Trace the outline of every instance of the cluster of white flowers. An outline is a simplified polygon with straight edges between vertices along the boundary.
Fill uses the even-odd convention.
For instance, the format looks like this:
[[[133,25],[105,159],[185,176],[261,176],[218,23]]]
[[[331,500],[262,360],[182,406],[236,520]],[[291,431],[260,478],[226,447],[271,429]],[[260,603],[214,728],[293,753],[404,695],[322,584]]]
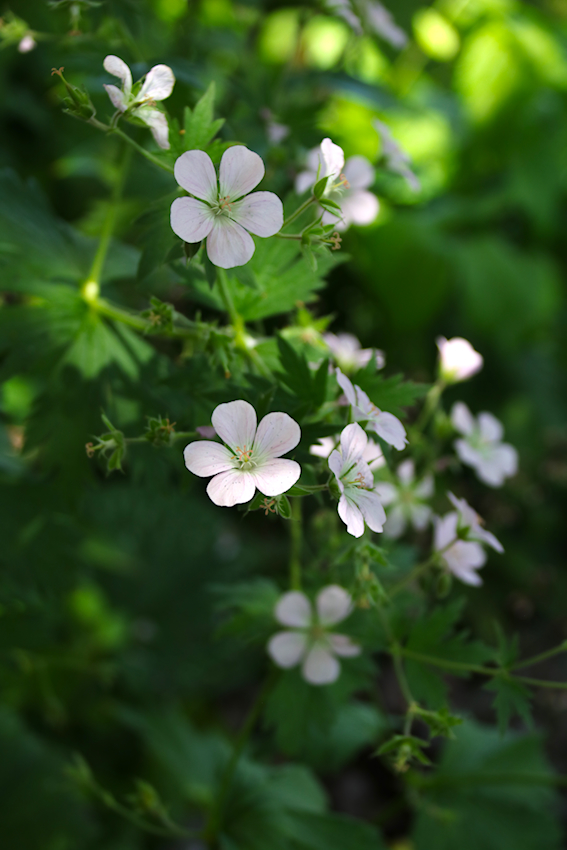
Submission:
[[[456,510],[441,517],[435,517],[434,547],[448,571],[466,584],[477,586],[482,584],[482,580],[476,571],[486,562],[486,554],[481,544],[484,543],[500,553],[504,551],[502,546],[495,536],[481,526],[481,519],[465,500],[456,498],[452,493],[447,493]]]
[[[362,349],[360,342],[354,335],[347,333],[340,333],[336,335],[332,333],[325,333],[322,338],[328,347],[333,358],[342,372],[348,373],[357,371],[367,365],[374,356],[377,369],[384,368],[385,362],[384,351],[373,349]]]
[[[348,403],[351,407],[354,418],[358,421],[366,421],[368,427],[375,431],[378,436],[398,450],[402,450],[407,443],[407,438],[405,428],[398,418],[391,413],[379,410],[370,400],[367,394],[357,385],[353,385],[349,378],[337,368],[336,373],[337,380],[345,395]]]

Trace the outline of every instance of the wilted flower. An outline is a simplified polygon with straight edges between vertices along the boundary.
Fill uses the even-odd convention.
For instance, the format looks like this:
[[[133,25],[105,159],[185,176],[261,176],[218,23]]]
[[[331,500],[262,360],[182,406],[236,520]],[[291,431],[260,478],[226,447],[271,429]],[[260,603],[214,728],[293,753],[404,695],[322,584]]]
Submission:
[[[370,400],[367,394],[357,385],[353,385],[351,381],[337,367],[336,372],[337,380],[352,408],[354,418],[359,421],[367,421],[367,427],[372,429],[386,442],[392,445],[398,450],[402,450],[407,442],[406,432],[402,423],[393,414],[379,410]]]
[[[478,372],[483,367],[483,358],[466,339],[456,337],[449,340],[443,337],[438,337],[436,341],[439,351],[439,369],[441,378],[448,383],[455,383],[468,379]]]
[[[331,199],[341,207],[341,215],[326,210],[323,214],[323,224],[334,224],[338,230],[345,230],[352,223],[363,225],[371,223],[377,216],[379,209],[379,202],[375,195],[365,190],[374,183],[375,173],[369,161],[364,156],[353,156],[345,163],[343,150],[326,137],[320,146],[310,151],[307,161],[307,169],[297,175],[295,187],[299,195],[325,176],[330,177],[323,196]]]
[[[174,170],[176,180],[185,190],[196,197],[177,198],[171,206],[171,228],[184,242],[195,243],[207,238],[207,253],[212,263],[225,269],[246,264],[251,258],[255,250],[254,242],[248,231],[260,237],[274,236],[283,226],[283,204],[273,192],[262,191],[249,194],[262,179],[265,172],[264,164],[260,156],[241,144],[227,149],[221,158],[218,183],[214,166],[208,154],[199,150],[187,151],[176,160]]]
[[[416,481],[414,463],[410,458],[400,464],[397,470],[397,483],[379,482],[376,486],[376,490],[383,504],[388,507],[387,518],[384,528],[384,533],[389,537],[398,538],[405,532],[408,524],[417,530],[423,530],[428,524],[432,514],[432,509],[424,502],[433,495],[434,489],[433,477],[428,475],[420,481]]]
[[[171,68],[162,64],[152,67],[146,76],[142,86],[138,82],[134,87],[130,69],[124,61],[115,55],[108,55],[104,60],[104,68],[110,74],[119,78],[122,82],[122,89],[114,85],[104,85],[112,103],[118,111],[129,117],[138,119],[149,127],[156,142],[163,150],[170,147],[168,137],[168,126],[166,116],[155,106],[156,102],[164,100],[171,95],[175,82],[175,78]]]
[[[516,449],[512,445],[501,442],[503,434],[503,426],[491,413],[482,412],[475,419],[464,402],[455,402],[451,412],[451,420],[455,429],[463,435],[463,439],[457,439],[454,444],[457,454],[463,463],[474,468],[479,479],[489,486],[496,487],[502,486],[506,478],[516,474],[518,466],[518,457]]]
[[[420,190],[421,184],[419,180],[409,166],[411,160],[409,156],[395,140],[388,126],[378,119],[374,119],[373,124],[374,127],[380,137],[382,149],[382,154],[386,161],[386,167],[391,171],[398,174],[404,178],[412,190],[416,192]]]
[[[342,431],[339,448],[334,450],[329,457],[329,467],[334,474],[341,494],[338,506],[339,517],[347,526],[348,533],[356,537],[363,536],[365,523],[374,532],[381,532],[386,518],[385,512],[378,494],[374,488],[374,478],[369,466],[363,458],[368,439],[362,428],[356,423],[352,423]]]
[[[301,468],[297,462],[280,457],[299,444],[301,434],[299,425],[288,414],[281,412],[270,413],[263,417],[258,427],[256,413],[252,405],[242,399],[217,406],[212,415],[212,423],[216,432],[226,445],[206,440],[193,442],[187,445],[184,451],[185,464],[189,471],[201,477],[213,476],[207,487],[207,492],[212,501],[219,506],[232,506],[250,501],[253,497],[256,489],[268,497],[274,497],[287,491],[299,479]]]
[[[438,552],[448,571],[467,584],[478,586],[483,583],[476,571],[486,562],[486,554],[480,542],[490,546],[498,552],[503,552],[503,547],[493,535],[481,527],[480,518],[464,499],[458,499],[450,492],[448,496],[457,509],[442,517],[435,517],[434,549]]]
[[[302,663],[302,677],[311,684],[320,685],[333,683],[340,675],[340,664],[336,656],[353,657],[360,654],[361,648],[347,636],[331,632],[329,628],[345,619],[351,612],[353,607],[350,595],[339,585],[328,585],[317,594],[314,611],[308,598],[299,591],[288,592],[281,597],[275,608],[274,615],[280,624],[294,628],[276,633],[270,640],[267,647],[269,655],[278,666],[287,669]]]
[[[354,335],[347,333],[340,333],[336,335],[332,333],[325,333],[322,338],[329,348],[334,359],[341,370],[347,373],[354,372],[366,366],[374,355],[376,359],[376,365],[378,369],[383,368],[385,364],[385,359],[383,351],[372,349],[362,349],[359,341]]]

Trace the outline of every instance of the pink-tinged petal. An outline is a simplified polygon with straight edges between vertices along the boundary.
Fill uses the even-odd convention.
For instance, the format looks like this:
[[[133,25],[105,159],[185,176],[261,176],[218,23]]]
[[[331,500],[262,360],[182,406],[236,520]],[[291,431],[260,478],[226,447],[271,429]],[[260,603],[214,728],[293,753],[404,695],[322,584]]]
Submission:
[[[377,197],[373,194],[364,190],[355,190],[339,200],[343,221],[346,226],[352,223],[362,226],[370,224],[375,220],[379,212],[379,202]]]
[[[205,440],[192,442],[185,447],[184,452],[185,465],[190,472],[201,477],[207,477],[224,472],[235,467],[235,463],[231,451],[224,446],[215,442]]]
[[[114,107],[122,112],[126,111],[128,99],[124,92],[114,85],[110,84],[104,84],[104,87]]]
[[[457,439],[453,444],[458,456],[462,462],[475,468],[483,463],[483,458],[479,451],[471,446],[465,439]]]
[[[338,504],[338,514],[342,521],[346,524],[348,533],[357,538],[361,537],[364,533],[364,521],[363,516],[359,508],[343,493]]]
[[[174,175],[176,180],[181,187],[196,197],[210,203],[217,200],[217,176],[211,158],[204,151],[196,150],[191,150],[182,154],[176,161],[174,167]]]
[[[253,239],[244,228],[227,217],[221,215],[216,218],[211,232],[207,239],[207,254],[212,263],[218,267],[226,269],[244,265],[250,260],[255,250],[255,245]]]
[[[404,533],[407,527],[407,520],[403,509],[400,505],[396,506],[387,514],[387,518],[383,529],[386,536],[393,539],[396,539]]]
[[[237,203],[232,205],[230,217],[253,234],[262,237],[269,237],[279,232],[283,224],[283,205],[278,196],[271,192],[262,191],[250,194]]]
[[[402,423],[393,414],[381,411],[372,421],[372,426],[378,435],[384,440],[398,450],[402,450],[405,446],[407,442],[406,432]]]
[[[407,459],[398,466],[396,473],[400,481],[406,486],[410,485],[414,481],[415,475],[415,469],[413,460]]]
[[[469,535],[472,540],[484,543],[492,548],[499,553],[504,553],[504,548],[498,539],[494,535],[477,524],[474,528],[472,528]]]
[[[356,494],[356,502],[364,518],[366,524],[373,532],[382,532],[384,523],[386,522],[386,515],[378,494],[373,491],[362,489]]]
[[[378,494],[382,504],[387,506],[398,500],[398,490],[392,483],[379,481],[375,487],[375,492]]]
[[[336,374],[337,382],[343,391],[350,405],[355,406],[357,401],[354,386],[347,376],[343,374],[341,370],[337,367]]]
[[[279,495],[284,493],[292,487],[297,481],[301,474],[301,468],[299,464],[292,460],[281,458],[270,458],[263,462],[256,468],[251,471],[256,486],[259,491],[265,495],[270,497]]]
[[[275,634],[270,640],[267,646],[268,653],[274,662],[281,668],[288,669],[298,664],[303,658],[306,652],[307,646],[307,636],[300,632],[283,631]]]
[[[356,155],[349,158],[346,162],[343,173],[348,182],[350,189],[366,189],[373,184],[375,177],[375,171],[368,159],[363,156]]]
[[[229,198],[235,201],[252,191],[264,177],[265,171],[264,163],[259,155],[241,144],[227,149],[221,159],[219,174],[220,196]]]
[[[247,472],[235,469],[231,469],[212,478],[207,487],[207,492],[213,503],[219,506],[231,507],[237,504],[242,504],[248,502],[253,498],[255,491],[255,485],[252,476]]]
[[[329,176],[331,180],[340,174],[344,165],[344,152],[339,146],[335,144],[327,137],[321,142],[321,152],[324,164],[324,169],[320,176]]]
[[[169,129],[167,119],[165,115],[157,109],[149,106],[142,106],[134,110],[133,114],[144,122],[151,130],[154,139],[160,148],[166,150],[170,148],[169,139]]]
[[[448,565],[450,570],[457,575],[461,572],[479,568],[484,565],[486,558],[486,554],[480,543],[458,540],[455,544],[448,549],[442,556]]]
[[[481,435],[484,440],[492,442],[501,442],[504,432],[504,430],[501,422],[489,412],[482,412],[478,414],[478,423]]]
[[[344,485],[339,480],[343,470],[344,466],[344,460],[342,455],[339,451],[335,449],[331,453],[328,460],[329,467],[334,474],[337,479],[342,492],[344,489]]]
[[[304,679],[311,684],[316,685],[320,685],[329,684],[337,680],[340,673],[340,664],[327,648],[325,644],[318,643],[314,645],[307,655],[302,667],[302,674]]]
[[[174,200],[171,207],[170,223],[174,233],[186,242],[191,243],[198,242],[207,237],[213,227],[214,216],[209,206],[191,197],[182,197]]]
[[[462,566],[460,566],[454,570],[450,570],[460,581],[471,586],[479,586],[483,583],[481,578],[475,570],[474,568]]]
[[[360,461],[367,445],[368,439],[366,434],[359,424],[355,423],[351,423],[343,429],[340,438],[341,451],[343,458],[343,465],[347,468]]]
[[[359,412],[355,414],[361,418],[370,418],[380,412],[370,400],[367,394],[357,385],[355,385],[356,397],[356,406]],[[364,414],[366,416],[361,416],[360,414]]]
[[[345,619],[351,612],[353,608],[352,599],[350,595],[345,589],[338,585],[329,585],[321,590],[316,597],[316,608],[320,623],[325,626],[337,623]]]
[[[126,95],[130,94],[132,87],[132,77],[131,72],[127,64],[121,59],[114,55],[107,55],[103,62],[104,69],[110,74],[119,78],[122,82],[123,89]]]
[[[432,509],[426,505],[413,504],[409,506],[409,511],[411,518],[411,523],[416,530],[424,530],[429,523],[432,515]]]
[[[298,591],[290,591],[282,596],[277,603],[274,610],[274,615],[277,621],[283,625],[302,628],[310,626],[312,619],[312,609],[311,604],[307,597],[302,593]]]
[[[154,101],[162,101],[171,95],[175,82],[175,78],[172,69],[164,64],[160,64],[153,67],[147,74],[139,94],[136,100],[141,100],[150,99]]]
[[[255,454],[259,457],[267,457],[278,458],[297,446],[301,437],[300,427],[296,421],[286,413],[280,412],[273,412],[264,416],[258,426],[254,443]]]
[[[475,427],[475,420],[466,404],[462,402],[456,402],[453,406],[451,412],[451,421],[455,430],[464,435],[471,435]]]
[[[457,512],[452,512],[442,517],[434,517],[434,550],[440,551],[456,540],[457,536],[458,516]]]
[[[249,451],[253,446],[257,422],[256,412],[251,404],[243,400],[238,400],[224,403],[216,407],[212,415],[212,424],[216,432],[229,447],[234,450],[238,449],[244,452]]]
[[[295,183],[295,190],[297,194],[301,194],[316,183],[316,171],[303,171],[296,176]]]
[[[327,637],[335,654],[341,657],[354,657],[359,656],[362,650],[360,646],[351,640],[351,638],[345,635],[339,634],[329,634]]]
[[[333,450],[337,442],[336,438],[330,437],[324,437],[319,439],[317,444],[313,444],[309,449],[309,453],[315,456],[323,458],[328,458]]]

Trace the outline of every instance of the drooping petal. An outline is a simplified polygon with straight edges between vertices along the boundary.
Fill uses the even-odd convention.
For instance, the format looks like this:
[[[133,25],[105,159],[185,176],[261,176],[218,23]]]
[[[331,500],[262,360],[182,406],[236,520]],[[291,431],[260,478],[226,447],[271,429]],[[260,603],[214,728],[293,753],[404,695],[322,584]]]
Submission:
[[[182,154],[176,161],[174,167],[174,175],[176,180],[181,187],[196,197],[207,202],[211,203],[217,199],[217,176],[211,158],[204,151],[196,150],[191,150]]]
[[[252,191],[264,177],[265,171],[264,163],[259,155],[241,144],[227,148],[221,159],[219,174],[220,196],[229,198],[235,201]]]
[[[283,224],[283,205],[278,196],[271,192],[263,191],[250,194],[237,203],[232,205],[230,217],[253,234],[262,237],[269,237],[279,232]]]
[[[377,493],[364,489],[359,489],[356,495],[356,502],[364,518],[366,524],[373,532],[381,532],[386,521],[386,515],[383,506]]]
[[[356,155],[351,157],[346,161],[343,173],[348,182],[350,189],[366,189],[373,184],[375,177],[375,171],[368,159],[364,156]]]
[[[351,640],[351,638],[342,634],[333,634],[327,634],[332,649],[335,654],[341,657],[354,657],[359,656],[362,650],[360,646]]]
[[[341,372],[340,368],[336,368],[336,375],[337,381],[344,393],[350,405],[355,406],[357,402],[355,390],[353,385],[349,378]]]
[[[331,181],[341,173],[344,165],[344,152],[339,146],[335,144],[327,137],[321,142],[321,152],[324,164],[324,168],[320,176],[329,176]]]
[[[347,468],[360,461],[367,445],[368,439],[367,435],[358,423],[351,423],[343,429],[340,439],[341,451],[343,458],[343,465]]]
[[[504,432],[502,424],[495,416],[488,412],[480,412],[477,417],[481,435],[484,440],[491,442],[501,442]]]
[[[320,685],[329,684],[337,680],[340,673],[340,664],[324,643],[318,643],[313,646],[308,653],[302,666],[302,674],[305,680],[311,684],[316,685]]]
[[[281,668],[288,669],[296,665],[301,661],[305,654],[307,646],[307,636],[301,632],[281,631],[272,636],[267,646],[267,651],[274,662]]]
[[[504,548],[498,539],[492,533],[477,525],[470,531],[470,537],[472,540],[484,543],[492,548],[499,553],[504,553]]]
[[[456,402],[453,406],[451,412],[451,421],[455,429],[464,435],[469,435],[473,432],[475,425],[474,417],[472,415],[467,405],[462,402]]]
[[[258,426],[254,442],[255,454],[259,457],[267,457],[278,458],[297,446],[301,437],[301,429],[297,422],[287,414],[282,412],[273,412],[264,416]]]
[[[184,450],[184,458],[187,469],[194,474],[203,477],[208,477],[228,470],[235,467],[235,463],[231,451],[219,443],[206,440],[193,442],[187,445]]]
[[[325,626],[334,624],[343,620],[351,613],[353,606],[352,599],[350,595],[345,589],[338,585],[329,585],[321,590],[317,595],[315,604],[320,623]]]
[[[135,109],[133,113],[136,117],[140,118],[146,125],[150,127],[154,139],[160,148],[166,150],[170,148],[169,139],[169,129],[167,119],[165,115],[157,109],[149,106],[142,106]]]
[[[464,583],[473,586],[480,586],[483,582],[481,578],[473,567],[459,566],[459,567],[451,571],[456,577]]]
[[[338,514],[342,521],[346,524],[348,533],[357,538],[361,537],[364,533],[364,518],[358,506],[343,493],[338,504]]]
[[[384,440],[398,450],[402,450],[405,446],[407,442],[406,432],[404,426],[397,417],[390,413],[382,411],[372,419],[372,426],[378,435]]]
[[[207,487],[207,492],[213,503],[219,506],[231,507],[237,504],[242,504],[248,502],[253,498],[255,491],[255,485],[252,476],[247,472],[236,469],[231,469],[213,477]]]
[[[413,460],[407,459],[398,466],[396,473],[400,481],[407,486],[413,482],[415,475],[415,469]]]
[[[283,625],[304,628],[310,626],[312,619],[312,609],[310,601],[302,592],[296,591],[291,591],[281,596],[274,609],[274,615],[277,621]]]
[[[257,420],[256,413],[253,406],[245,400],[238,400],[218,405],[212,413],[212,425],[219,436],[232,450],[248,451],[252,448],[256,431]]]
[[[125,94],[129,97],[132,87],[132,77],[130,69],[124,61],[115,55],[107,55],[103,62],[104,69],[110,74],[119,78],[122,82],[122,86]]]
[[[191,243],[199,242],[209,234],[213,226],[215,216],[207,205],[191,197],[182,197],[174,200],[171,207],[170,221],[173,232],[186,242]]]
[[[171,95],[175,82],[175,78],[171,68],[163,64],[159,64],[151,68],[147,75],[137,98],[137,100],[145,100],[150,99],[154,101],[162,101]]]
[[[284,493],[297,482],[301,474],[301,467],[297,462],[289,459],[281,458],[269,458],[261,463],[256,469],[251,470],[257,489],[266,496],[272,497]]]
[[[114,107],[123,113],[126,109],[128,104],[128,98],[121,89],[114,85],[110,84],[104,84],[104,87]]]
[[[212,230],[207,239],[207,254],[212,263],[218,267],[226,269],[244,265],[250,260],[255,250],[255,245],[253,239],[244,228],[227,217],[221,215],[216,218]]]

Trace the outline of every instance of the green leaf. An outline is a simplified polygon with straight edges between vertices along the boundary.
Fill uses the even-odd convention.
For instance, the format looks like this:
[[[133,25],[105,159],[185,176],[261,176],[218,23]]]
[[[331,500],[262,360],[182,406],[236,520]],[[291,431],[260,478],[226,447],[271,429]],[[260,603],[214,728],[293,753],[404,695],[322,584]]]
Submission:
[[[294,813],[289,823],[288,832],[293,850],[347,850],[386,850],[386,846],[377,829],[369,824],[344,815],[332,814]]]
[[[214,119],[215,83],[211,82],[207,90],[192,110],[187,106],[184,111],[184,126],[185,132],[183,142],[186,150],[199,149],[204,150],[224,124],[224,119]]]
[[[388,411],[399,417],[405,417],[405,412],[403,408],[413,406],[417,400],[425,396],[430,388],[428,384],[420,384],[405,380],[401,374],[385,378],[381,375],[375,373],[375,364],[373,357],[368,366],[353,377],[353,383],[359,385],[369,396],[371,400],[379,409]]]
[[[493,705],[496,711],[500,734],[504,735],[508,728],[510,720],[516,715],[520,716],[530,729],[533,724],[531,713],[531,694],[528,688],[511,676],[502,673],[496,676],[484,685],[485,689],[496,693]]]
[[[315,184],[313,188],[313,194],[317,199],[321,199],[326,189],[329,178],[329,175],[318,180]]]

